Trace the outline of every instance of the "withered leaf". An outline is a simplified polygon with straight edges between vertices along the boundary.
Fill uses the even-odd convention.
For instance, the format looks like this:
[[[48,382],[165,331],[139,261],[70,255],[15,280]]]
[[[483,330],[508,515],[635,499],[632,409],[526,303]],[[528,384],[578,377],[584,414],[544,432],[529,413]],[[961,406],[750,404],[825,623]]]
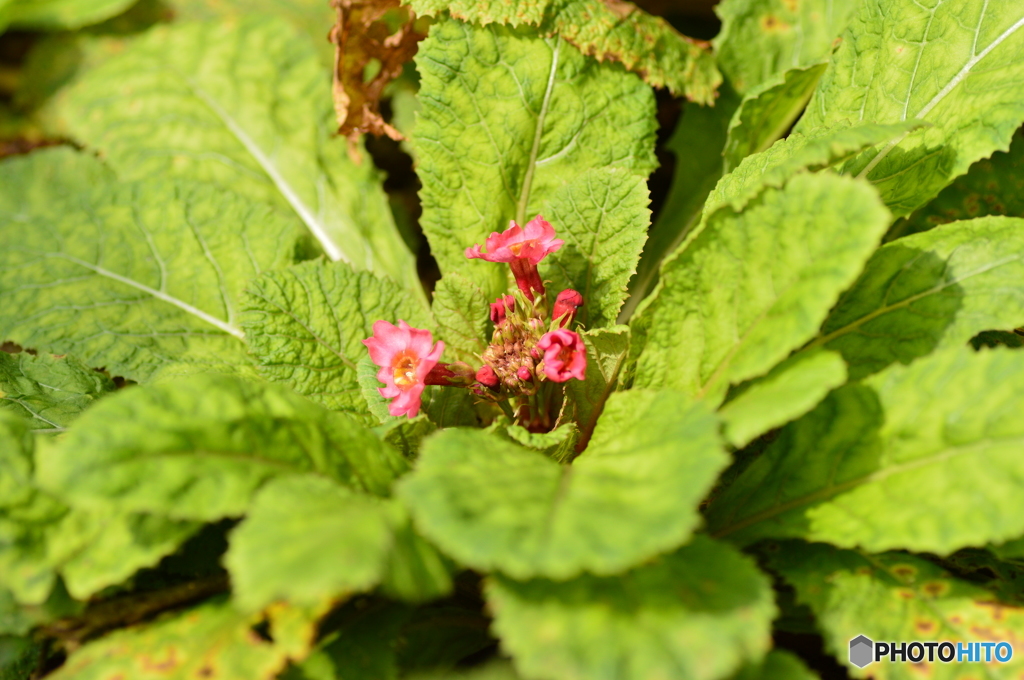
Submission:
[[[400,6],[400,0],[331,0],[331,5],[337,12],[337,22],[331,31],[330,38],[336,47],[335,67],[333,77],[333,97],[340,134],[347,136],[353,151],[361,134],[386,135],[396,141],[404,138],[394,127],[384,121],[380,112],[380,100],[386,85],[401,73],[403,65],[415,55],[419,41],[427,35],[422,21],[417,25],[416,16],[410,8]]]

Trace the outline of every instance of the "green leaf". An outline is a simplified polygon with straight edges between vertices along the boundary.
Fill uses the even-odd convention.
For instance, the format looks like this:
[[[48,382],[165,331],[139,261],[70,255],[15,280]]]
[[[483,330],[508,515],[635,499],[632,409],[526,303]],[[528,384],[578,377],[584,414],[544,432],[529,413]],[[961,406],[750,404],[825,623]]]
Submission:
[[[1019,189],[1024,180],[1024,134],[1019,133],[1014,136],[1008,152],[996,152],[989,158],[979,160],[972,165],[967,174],[958,178],[932,201],[916,211],[904,221],[893,227],[887,239],[928,230],[939,224],[991,215],[1004,215],[1017,216],[1024,215],[1024,198]]]
[[[775,367],[767,376],[751,383],[746,389],[725,403],[719,411],[719,416],[723,422],[725,439],[737,448],[743,447],[760,434],[798,418],[812,409],[833,389],[845,383],[847,376],[846,364],[837,352],[821,351],[813,353],[799,353]]]
[[[0,637],[0,680],[31,680],[41,659],[46,655],[42,644],[27,637],[16,637],[4,635]]]
[[[1008,148],[1013,133],[1024,120],[1024,103],[1017,94],[1017,85],[1024,76],[1024,5],[1017,3],[979,3],[972,0],[951,0],[929,6],[912,0],[864,0],[797,128],[801,131],[842,120],[888,123],[922,118],[935,126],[902,136],[850,162],[844,170],[875,183],[887,205],[897,217],[907,215],[930,199],[979,159]]]
[[[326,478],[306,475],[280,478],[269,482],[254,498],[246,518],[232,533],[224,563],[231,576],[234,600],[244,610],[257,611],[278,600],[302,606],[313,606],[372,588],[381,580],[386,557],[392,541],[389,507],[378,498],[355,493]]]
[[[703,407],[691,404],[680,394],[634,390],[611,396],[588,450],[570,466],[561,466],[544,455],[469,429],[446,430],[428,439],[414,472],[399,481],[396,492],[409,508],[418,528],[450,556],[476,569],[501,571],[517,578],[543,577],[569,579],[585,571],[604,575],[617,573],[685,542],[700,520],[695,508],[727,461],[718,442],[716,421]]]
[[[415,418],[393,418],[389,417],[389,421],[375,429],[378,435],[386,442],[402,453],[406,458],[412,460],[418,455],[420,445],[423,439],[438,429],[433,422],[423,413]]]
[[[709,51],[695,41],[680,34],[663,18],[650,15],[630,3],[608,3],[597,0],[492,1],[487,3],[464,0],[445,2],[438,0],[409,0],[416,13],[438,16],[445,11],[455,18],[484,25],[495,23],[516,26],[526,25],[538,27],[540,35],[546,38],[560,37],[576,47],[584,54],[593,56],[599,61],[609,60],[620,62],[628,69],[637,73],[653,86],[669,88],[673,95],[685,94],[688,99],[709,105],[714,105],[716,89],[722,80]]]
[[[423,106],[413,134],[421,182],[422,226],[443,274],[459,269],[481,285],[488,300],[506,291],[507,267],[480,261],[467,262],[463,251],[492,232],[505,230],[512,218],[522,225],[537,214],[548,214],[555,192],[570,179],[592,168],[618,167],[644,178],[654,167],[655,130],[653,93],[639,78],[612,64],[601,64],[585,57],[562,38],[539,38],[534,30],[509,28],[494,24],[483,27],[440,18],[420,46],[415,60],[421,76],[420,100]],[[567,227],[554,223],[557,232]]]
[[[645,179],[620,168],[603,168],[588,171],[570,180],[553,194],[545,217],[556,227],[558,235],[566,242],[562,248],[545,259],[541,270],[542,278],[551,281],[552,295],[568,287],[582,293],[584,305],[577,314],[577,320],[586,327],[591,328],[613,325],[626,296],[627,285],[636,268],[650,222],[649,193]]]
[[[568,422],[546,433],[536,433],[530,432],[520,425],[511,425],[505,430],[512,440],[525,447],[539,451],[550,458],[560,463],[567,462],[575,456],[575,446],[579,437],[579,431],[575,422]]]
[[[771,78],[751,90],[745,97],[730,123],[724,153],[724,167],[725,173],[734,168],[747,156],[764,151],[785,134],[803,111],[827,65],[823,62],[805,67],[790,69]]]
[[[610,328],[585,331],[581,334],[587,349],[587,367],[584,381],[572,380],[566,386],[566,395],[571,401],[572,412],[580,430],[579,446],[581,450],[585,447],[592,434],[608,398],[620,385],[619,375],[628,352],[630,343],[630,329],[625,326],[615,326]]]
[[[263,270],[290,262],[294,252],[294,233],[289,223],[267,208],[217,188],[193,184],[155,181],[113,184],[107,171],[91,157],[65,149],[45,150],[0,164],[0,325],[7,339],[48,352],[73,354],[87,366],[104,366],[109,373],[143,381],[161,367],[184,360],[196,364],[248,363],[238,322],[241,291],[246,282]]]
[[[744,666],[731,680],[818,680],[818,675],[808,669],[801,659],[789,651],[778,649],[772,649],[760,662]]]
[[[485,592],[495,616],[494,628],[521,675],[542,680],[639,680],[678,677],[706,680],[723,677],[745,662],[760,659],[770,646],[769,627],[775,612],[769,581],[744,557],[732,549],[699,536],[691,545],[623,575],[602,578],[587,576],[563,583],[540,580],[518,582],[496,575],[487,581]]]
[[[899,239],[879,249],[868,262],[856,283],[843,295],[821,327],[820,335],[808,348],[822,346],[840,352],[849,365],[850,379],[859,379],[896,362],[906,364],[941,347],[961,346],[984,329],[1012,330],[1024,323],[1024,304],[1019,287],[1024,283],[1024,219],[988,217],[941,226],[931,231]]]
[[[1004,541],[1024,534],[1024,506],[1014,484],[1020,469],[1019,447],[1024,435],[1024,424],[1016,415],[1024,401],[1024,388],[1019,377],[1024,369],[1024,355],[1004,348],[976,353],[968,348],[951,348],[919,360],[909,366],[895,365],[861,383],[840,387],[810,414],[784,428],[773,444],[712,502],[707,519],[714,534],[745,543],[763,537],[798,537],[875,551],[898,548],[947,554],[961,547]],[[983,502],[986,512],[964,511]]]
[[[169,614],[151,623],[116,631],[86,644],[70,655],[64,665],[50,675],[53,680],[105,680],[119,675],[134,680],[184,680],[188,678],[203,678],[209,680],[272,680],[285,664],[289,656],[287,646],[270,640],[254,631],[254,627],[261,622],[258,618],[237,612],[225,599],[218,598],[182,612]]]
[[[934,664],[877,663],[861,671],[846,665],[850,640],[861,634],[878,641],[942,640],[958,643],[1016,639],[1024,623],[1024,613],[1019,607],[1003,606],[991,592],[952,575],[930,561],[902,553],[865,555],[824,545],[783,542],[769,556],[769,565],[796,589],[798,600],[810,606],[817,618],[825,639],[825,647],[849,669],[852,677],[874,676],[902,680],[925,678],[974,678],[980,668],[991,669],[1001,677],[1019,676],[1024,664],[1017,654],[1008,664],[999,664],[998,670],[972,663]]]
[[[70,509],[59,500],[37,488],[34,478],[34,449],[29,422],[6,412],[0,412],[0,561],[0,581],[16,600],[31,605],[43,604],[52,591],[56,574],[60,571],[69,592],[76,598],[85,599],[105,587],[123,581],[139,568],[151,566],[171,552],[200,527],[196,524],[142,515],[122,514],[106,509],[88,510]]]
[[[766,189],[739,214],[727,209],[716,212],[685,249],[663,266],[659,296],[645,312],[652,315],[646,344],[637,364],[635,385],[647,387],[664,386],[720,403],[729,385],[766,373],[793,350],[812,338],[842,290],[850,285],[889,224],[889,216],[872,189],[864,182],[825,174],[796,176],[782,189]]]
[[[439,338],[445,342],[449,361],[458,360],[477,366],[480,362],[480,356],[488,345],[487,324],[489,316],[489,301],[476,283],[454,270],[439,281],[434,292],[432,308]]]
[[[173,8],[176,21],[237,20],[253,14],[267,15],[282,18],[303,31],[305,41],[315,47],[325,65],[332,65],[335,51],[334,47],[329,41],[324,39],[326,30],[338,17],[329,5],[321,0],[171,0],[170,4]]]
[[[133,4],[136,0],[12,0],[6,10],[9,22],[15,29],[30,30],[73,30],[92,24],[98,23],[123,12]],[[0,11],[3,5],[9,3],[0,3]]]
[[[64,428],[82,411],[99,398],[115,389],[114,383],[105,375],[89,368],[71,356],[56,357],[49,355],[34,356],[24,352],[12,355],[0,351],[0,409],[31,419],[33,428],[45,430],[59,430]]]
[[[441,386],[427,386],[423,394],[423,411],[438,428],[457,427],[476,427],[480,425],[475,409],[475,403],[473,395],[468,390]]]
[[[282,383],[332,410],[346,412],[371,424],[377,424],[376,417],[369,415],[367,403],[361,392],[358,373],[359,362],[369,355],[362,340],[373,336],[372,323],[382,319],[394,324],[402,320],[417,328],[432,328],[427,308],[397,285],[366,272],[355,272],[348,265],[317,260],[303,263],[287,269],[269,272],[250,283],[245,299],[241,324],[261,375],[269,380]]]
[[[847,122],[839,122],[833,126],[815,129],[805,135],[794,132],[765,151],[746,158],[719,181],[705,203],[702,224],[720,208],[727,205],[738,211],[767,187],[780,188],[794,175],[803,172],[815,172],[842,163],[869,147],[895,138],[907,131],[921,127],[920,123],[914,122],[885,125],[865,124],[851,127]]]
[[[832,0],[724,0],[714,8],[722,22],[722,29],[713,41],[719,65],[737,91],[745,95],[789,69],[806,68],[829,57],[837,39],[849,24],[862,0],[848,0],[837,3]]]
[[[658,270],[664,257],[674,252],[699,222],[705,201],[723,173],[723,151],[730,121],[741,100],[726,83],[722,88],[713,107],[688,104],[684,110],[682,119],[664,147],[674,154],[676,163],[669,193],[661,210],[650,230],[637,270],[629,285],[630,294],[619,317],[621,323],[628,321],[640,303],[656,283]]]
[[[385,495],[393,479],[406,467],[402,457],[354,420],[342,414],[331,413],[278,385],[247,383],[234,378],[209,375],[136,387],[108,398],[82,416],[55,447],[42,452],[39,475],[42,485],[74,503],[158,513],[174,518],[208,520],[244,514],[256,489],[274,477],[314,472],[360,490]]]
[[[409,515],[403,506],[394,504],[392,522],[393,541],[386,560],[381,586],[381,592],[391,598],[408,602],[424,602],[449,596],[453,589],[453,565],[439,553],[436,548],[416,531]]]
[[[152,29],[122,52],[91,71],[67,92],[60,108],[72,136],[101,151],[122,179],[175,176],[216,183],[253,199],[272,204],[309,229],[331,259],[349,261],[356,269],[380,272],[422,297],[414,260],[395,227],[379,178],[371,162],[354,163],[343,141],[335,139],[329,80],[310,42],[284,23],[269,17],[249,17],[236,22],[186,24]]]

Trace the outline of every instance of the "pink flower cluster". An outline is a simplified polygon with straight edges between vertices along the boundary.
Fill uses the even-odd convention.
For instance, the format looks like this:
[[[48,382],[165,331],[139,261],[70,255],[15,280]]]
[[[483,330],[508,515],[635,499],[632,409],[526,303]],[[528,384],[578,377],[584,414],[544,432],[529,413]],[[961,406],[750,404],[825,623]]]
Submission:
[[[580,335],[569,328],[584,300],[576,290],[566,289],[557,294],[549,318],[545,287],[536,266],[548,255],[560,249],[563,244],[550,224],[539,215],[522,228],[514,222],[502,233],[494,232],[485,240],[486,254],[478,244],[466,249],[466,258],[510,265],[519,293],[501,296],[490,305],[489,314],[495,328],[491,343],[481,357],[483,365],[477,369],[461,363],[450,364],[440,363],[444,342],[435,343],[429,330],[412,328],[403,320],[396,326],[382,320],[374,323],[372,337],[363,341],[379,370],[376,378],[386,385],[379,389],[381,395],[392,400],[389,405],[390,415],[415,417],[419,411],[425,385],[442,385],[469,388],[481,399],[498,402],[511,398],[519,400],[518,415],[526,414],[534,430],[550,426],[549,414],[539,412],[540,394],[548,383],[563,383],[573,379],[584,380],[586,368],[586,348]],[[553,401],[547,393],[542,403],[549,404]]]

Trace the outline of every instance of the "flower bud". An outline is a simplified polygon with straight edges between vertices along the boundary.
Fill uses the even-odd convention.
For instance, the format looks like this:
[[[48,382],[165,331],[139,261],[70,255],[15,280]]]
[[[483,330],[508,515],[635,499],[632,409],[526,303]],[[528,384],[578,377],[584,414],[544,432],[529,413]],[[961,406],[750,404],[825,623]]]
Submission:
[[[476,380],[483,385],[493,389],[497,389],[500,383],[498,377],[492,367],[488,365],[483,365],[476,373]]]
[[[559,293],[555,301],[552,312],[552,318],[559,323],[560,327],[564,328],[570,325],[574,319],[578,308],[583,306],[584,302],[583,296],[577,291],[572,289],[565,289]]]

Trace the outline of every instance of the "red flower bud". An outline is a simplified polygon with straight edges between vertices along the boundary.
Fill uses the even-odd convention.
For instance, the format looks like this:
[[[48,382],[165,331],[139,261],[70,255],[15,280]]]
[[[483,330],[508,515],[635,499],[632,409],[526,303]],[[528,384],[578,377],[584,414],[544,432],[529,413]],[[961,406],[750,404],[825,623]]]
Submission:
[[[500,382],[492,367],[488,365],[483,365],[476,373],[476,378],[479,383],[493,389],[498,388]]]
[[[490,304],[490,317],[493,323],[497,326],[505,322],[506,318],[506,312],[514,309],[514,297],[510,294],[497,299],[495,302]]]
[[[525,382],[531,380],[532,376],[530,370],[525,366],[520,366],[517,371],[517,377],[521,380]]]
[[[558,294],[553,307],[552,318],[559,322],[560,327],[567,327],[574,319],[577,311],[584,303],[583,297],[579,292],[572,289],[566,289]]]

